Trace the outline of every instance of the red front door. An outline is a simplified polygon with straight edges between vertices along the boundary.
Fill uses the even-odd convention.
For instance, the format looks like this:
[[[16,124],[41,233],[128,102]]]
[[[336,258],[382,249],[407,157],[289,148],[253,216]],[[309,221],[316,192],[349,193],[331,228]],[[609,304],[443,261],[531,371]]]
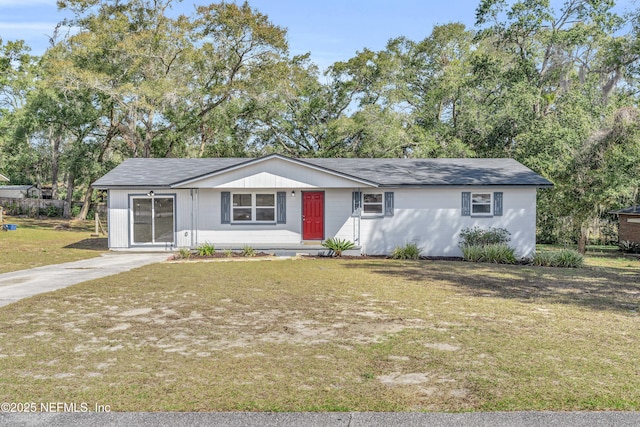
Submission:
[[[303,240],[322,240],[324,237],[324,192],[303,192],[303,207],[302,211],[303,233]]]

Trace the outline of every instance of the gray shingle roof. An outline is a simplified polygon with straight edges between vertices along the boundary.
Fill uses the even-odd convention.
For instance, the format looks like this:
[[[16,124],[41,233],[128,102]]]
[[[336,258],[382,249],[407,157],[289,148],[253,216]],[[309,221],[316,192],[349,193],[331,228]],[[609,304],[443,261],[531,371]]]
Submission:
[[[126,160],[118,166],[92,184],[96,188],[123,187],[169,187],[175,183],[184,181],[201,176],[245,162],[252,159],[228,158],[196,158],[192,159],[170,158],[132,158]]]
[[[0,185],[0,190],[9,190],[13,191],[20,190],[28,190],[36,187],[33,185]]]
[[[374,185],[385,187],[412,186],[520,185],[531,186],[552,186],[550,182],[513,159],[367,159],[345,158],[312,158],[293,160],[331,171],[338,174],[370,182]],[[98,180],[92,185],[97,188],[150,187],[169,187],[246,163],[251,163],[256,159],[235,158],[179,159],[172,158],[154,159],[136,158],[127,160]],[[277,155],[267,157],[285,157]]]
[[[619,214],[633,214],[640,215],[640,205],[636,206],[634,206],[619,210],[615,211],[610,212],[612,213]]]
[[[413,186],[436,185],[525,185],[544,186],[551,185],[550,182],[513,159],[500,158],[496,159],[447,159],[443,158],[429,159],[328,159],[308,159],[304,161],[332,170],[377,183],[382,186]]]

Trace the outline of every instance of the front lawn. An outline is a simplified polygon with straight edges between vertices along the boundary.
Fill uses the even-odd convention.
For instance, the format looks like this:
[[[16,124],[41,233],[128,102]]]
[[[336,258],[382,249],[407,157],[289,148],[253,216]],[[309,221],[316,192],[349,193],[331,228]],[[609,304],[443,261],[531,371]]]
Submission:
[[[90,238],[92,222],[88,221],[75,221],[48,219],[43,220],[5,216],[6,224],[17,224],[17,230],[13,231],[0,232],[0,274],[8,272],[84,259],[94,257],[107,250],[106,237],[98,238]]]
[[[30,298],[0,309],[0,402],[83,402],[108,406],[117,411],[359,411],[640,410],[640,377],[636,363],[640,358],[640,334],[638,310],[640,299],[640,267],[561,269],[454,262],[314,259],[282,261],[187,263],[162,263]]]

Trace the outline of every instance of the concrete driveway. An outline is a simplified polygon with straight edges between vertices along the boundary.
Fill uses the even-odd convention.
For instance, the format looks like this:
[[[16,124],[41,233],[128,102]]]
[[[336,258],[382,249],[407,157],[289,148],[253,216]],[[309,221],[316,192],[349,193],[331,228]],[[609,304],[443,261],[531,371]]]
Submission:
[[[30,296],[59,289],[82,282],[116,274],[149,264],[164,261],[171,255],[167,253],[107,253],[99,257],[66,263],[46,266],[2,274],[0,274],[0,307]]]

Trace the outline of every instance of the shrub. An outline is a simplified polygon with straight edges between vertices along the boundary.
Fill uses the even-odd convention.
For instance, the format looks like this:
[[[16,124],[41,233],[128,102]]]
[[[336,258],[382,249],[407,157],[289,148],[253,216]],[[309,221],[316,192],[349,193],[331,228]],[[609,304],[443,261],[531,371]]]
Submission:
[[[72,205],[71,210],[71,216],[75,218],[76,217],[78,217],[81,211],[82,207],[81,205]],[[95,211],[93,207],[90,207],[87,213],[86,219],[89,220],[93,220],[95,217]]]
[[[554,253],[552,252],[536,252],[534,256],[532,261],[533,265],[538,266],[552,266],[554,262]]]
[[[214,245],[207,242],[202,244],[197,248],[198,255],[203,256],[210,256],[214,254],[215,250]]]
[[[515,250],[507,245],[503,243],[501,244],[492,244],[484,246],[478,245],[465,246],[461,248],[464,260],[474,262],[486,262],[502,264],[515,264],[518,260],[515,255]]]
[[[556,252],[537,252],[533,259],[533,264],[537,266],[575,268],[582,267],[584,263],[584,257],[575,250],[564,249]]]
[[[618,245],[620,250],[627,253],[640,253],[640,243],[624,240],[625,241],[620,241]]]
[[[564,249],[555,254],[555,266],[560,267],[564,267],[575,268],[582,267],[584,263],[584,259],[583,255],[574,250]]]
[[[43,208],[39,209],[39,215],[50,217],[61,217],[63,214],[63,209],[52,205],[50,205],[45,208]]]
[[[191,256],[191,252],[189,249],[185,248],[181,248],[179,251],[178,256],[179,259],[189,259]]]
[[[500,243],[496,244],[491,244],[487,245],[482,248],[482,261],[486,262],[502,264],[514,264],[518,261],[515,255],[515,250],[504,243]]]
[[[23,211],[20,204],[14,202],[10,202],[8,205],[4,207],[8,215],[18,216],[23,214]]]
[[[255,251],[251,246],[247,245],[243,246],[243,247],[241,252],[243,257],[253,257],[256,255]]]
[[[229,258],[233,256],[233,251],[230,249],[225,249],[223,252],[225,256],[225,257]]]
[[[472,246],[484,246],[496,244],[506,244],[511,240],[510,233],[507,229],[490,227],[489,229],[483,229],[477,226],[472,228],[463,228],[460,233],[460,238],[459,247]]]
[[[322,246],[328,248],[332,252],[333,256],[341,257],[344,250],[345,251],[354,248],[355,244],[347,239],[329,238],[322,243]]]
[[[421,249],[414,243],[408,243],[401,247],[397,247],[393,250],[391,254],[391,258],[396,259],[408,259],[415,260],[420,257]]]
[[[483,257],[483,247],[478,245],[468,245],[461,248],[463,255],[463,259],[467,261],[476,262],[481,262]]]

